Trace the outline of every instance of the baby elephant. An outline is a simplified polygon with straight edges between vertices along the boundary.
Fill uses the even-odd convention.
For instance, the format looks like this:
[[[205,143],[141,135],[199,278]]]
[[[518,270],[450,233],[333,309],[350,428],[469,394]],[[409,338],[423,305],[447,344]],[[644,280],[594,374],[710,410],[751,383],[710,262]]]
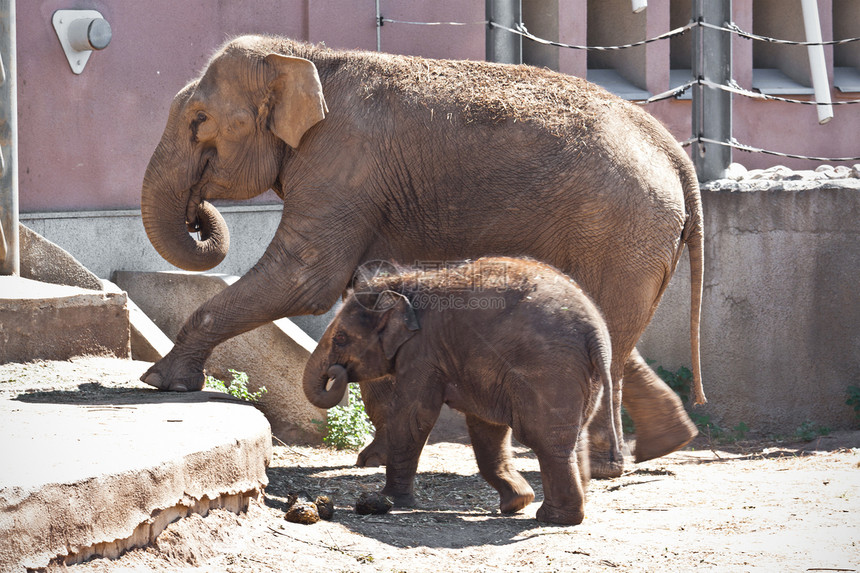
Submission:
[[[545,498],[536,515],[539,521],[577,525],[584,519],[584,487],[588,479],[587,428],[598,402],[612,414],[611,346],[608,331],[599,310],[573,280],[547,264],[515,258],[484,258],[435,271],[412,271],[376,276],[350,292],[307,364],[304,374],[304,391],[312,403],[326,409],[341,401],[348,382],[359,382],[370,416],[383,419],[387,447],[386,484],[382,492],[392,497],[396,505],[414,505],[413,484],[421,451],[444,403],[464,413],[480,473],[499,493],[502,513],[516,513],[534,500],[534,491],[512,465],[511,435],[534,451],[539,461]],[[615,424],[609,415],[613,441]]]

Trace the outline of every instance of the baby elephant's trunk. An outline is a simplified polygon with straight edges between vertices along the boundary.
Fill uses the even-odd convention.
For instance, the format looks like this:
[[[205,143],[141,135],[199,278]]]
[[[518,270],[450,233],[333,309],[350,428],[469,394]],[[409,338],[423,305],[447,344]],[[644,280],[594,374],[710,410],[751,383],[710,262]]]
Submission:
[[[312,404],[319,408],[327,409],[336,406],[344,397],[348,382],[348,377],[346,369],[338,363],[329,367],[327,371],[321,374],[313,368],[306,368],[303,383],[303,388],[306,396]]]

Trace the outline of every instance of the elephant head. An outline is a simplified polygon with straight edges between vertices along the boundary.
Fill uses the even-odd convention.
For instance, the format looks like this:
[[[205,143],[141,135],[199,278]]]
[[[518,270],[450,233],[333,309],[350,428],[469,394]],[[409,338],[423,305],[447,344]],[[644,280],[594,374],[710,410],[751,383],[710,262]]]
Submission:
[[[367,298],[357,299],[355,294],[348,294],[343,306],[328,327],[306,365],[303,380],[304,392],[311,403],[320,408],[330,408],[342,401],[348,381],[361,382],[386,377],[394,372],[394,359],[401,346],[416,334],[420,327],[414,310],[406,297],[392,291],[373,295],[374,301],[371,305],[364,304]]]
[[[230,43],[214,57],[203,76],[187,85],[174,99],[163,135],[147,167],[142,188],[141,207],[144,226],[151,243],[166,260],[185,270],[208,270],[222,261],[229,247],[229,234],[224,220],[209,201],[215,199],[243,200],[257,196],[274,187],[284,160],[298,147],[305,132],[324,118],[328,111],[316,67],[309,60],[251,49],[261,38],[245,37]],[[200,232],[199,241],[188,233]]]

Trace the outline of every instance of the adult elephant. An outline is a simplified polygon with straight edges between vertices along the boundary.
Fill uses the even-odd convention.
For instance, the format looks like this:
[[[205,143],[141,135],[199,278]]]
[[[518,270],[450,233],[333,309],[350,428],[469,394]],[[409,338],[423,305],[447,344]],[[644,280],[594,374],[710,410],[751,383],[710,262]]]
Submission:
[[[150,161],[143,181],[141,206],[145,229],[156,250],[174,265],[187,270],[207,270],[222,261],[229,243],[226,225],[209,200],[252,198],[272,188],[284,201],[283,216],[273,240],[258,263],[238,281],[194,311],[182,328],[172,351],[144,374],[142,380],[163,390],[188,391],[202,388],[204,363],[217,343],[280,317],[326,312],[338,299],[358,266],[367,260],[450,261],[489,255],[526,255],[553,264],[576,279],[604,311],[613,345],[612,376],[624,384],[623,400],[637,428],[636,460],[662,456],[686,444],[697,433],[676,395],[643,363],[634,346],[650,319],[687,244],[692,270],[691,342],[697,401],[702,401],[698,343],[703,261],[701,198],[692,164],[672,136],[646,112],[583,80],[538,68],[469,61],[444,61],[357,51],[339,51],[280,38],[254,35],[230,40],[213,58],[201,77],[188,84],[174,99],[164,134]],[[622,462],[609,463],[609,439],[596,431],[590,436],[594,476],[619,475]],[[200,231],[199,242],[188,231]]]

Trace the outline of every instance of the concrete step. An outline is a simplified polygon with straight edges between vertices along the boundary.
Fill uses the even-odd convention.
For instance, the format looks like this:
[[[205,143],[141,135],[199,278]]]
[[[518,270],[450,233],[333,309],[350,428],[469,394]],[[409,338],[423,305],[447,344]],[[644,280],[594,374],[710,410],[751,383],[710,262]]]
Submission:
[[[130,358],[129,320],[126,294],[121,292],[111,293],[77,287],[46,283],[15,276],[1,276],[0,281],[0,362],[23,362],[36,359],[62,360],[81,355],[108,355],[120,358]]]
[[[5,573],[80,562],[95,555],[116,556],[128,549],[149,544],[170,522],[194,512],[205,515],[212,508],[223,507],[240,513],[252,499],[258,498],[267,482],[265,470],[271,460],[271,436],[269,423],[255,407],[220,393],[204,391],[186,394],[162,393],[137,381],[150,363],[101,357],[89,357],[66,361],[0,364],[0,572]]]

